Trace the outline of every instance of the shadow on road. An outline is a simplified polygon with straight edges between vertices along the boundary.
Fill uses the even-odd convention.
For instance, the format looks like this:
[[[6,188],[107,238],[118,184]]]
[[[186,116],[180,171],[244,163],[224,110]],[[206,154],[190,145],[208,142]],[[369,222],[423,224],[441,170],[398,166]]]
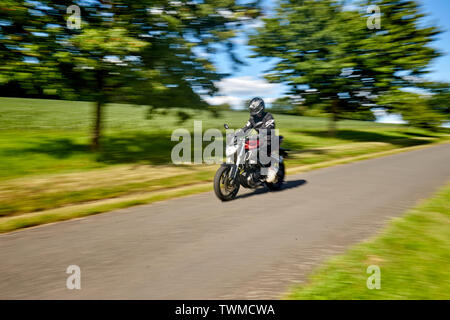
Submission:
[[[303,179],[297,179],[299,180],[286,181],[281,189],[277,191],[271,191],[274,192],[281,192],[285,190],[294,188],[298,187],[307,183],[307,181]],[[240,195],[236,197],[236,199],[240,199],[249,197],[270,192],[270,191],[267,187],[263,187],[257,189],[252,192]]]

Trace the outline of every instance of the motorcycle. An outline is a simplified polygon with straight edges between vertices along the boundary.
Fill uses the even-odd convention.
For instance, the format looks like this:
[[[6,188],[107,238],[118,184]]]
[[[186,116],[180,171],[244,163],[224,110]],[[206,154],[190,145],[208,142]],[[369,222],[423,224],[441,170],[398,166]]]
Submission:
[[[214,190],[216,195],[220,200],[225,201],[233,200],[236,196],[241,186],[245,188],[254,189],[265,185],[269,190],[274,191],[281,189],[284,181],[285,171],[284,159],[287,155],[288,149],[279,148],[279,167],[277,172],[275,181],[271,182],[266,181],[267,176],[264,172],[263,168],[267,169],[270,164],[266,165],[262,163],[257,155],[259,148],[259,140],[251,139],[247,132],[240,136],[235,134],[233,137],[233,142],[226,146],[226,157],[233,160],[222,164],[215,174],[214,181]],[[280,146],[284,137],[279,136]],[[225,129],[229,129],[229,125],[225,124]],[[255,158],[257,161],[250,161]]]

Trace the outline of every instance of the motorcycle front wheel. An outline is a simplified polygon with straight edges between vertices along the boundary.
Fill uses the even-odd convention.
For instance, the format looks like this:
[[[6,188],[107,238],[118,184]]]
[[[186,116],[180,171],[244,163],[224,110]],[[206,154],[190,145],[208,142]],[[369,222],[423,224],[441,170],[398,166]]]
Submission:
[[[231,168],[230,166],[221,166],[217,171],[214,178],[214,190],[216,195],[220,200],[225,201],[233,200],[236,196],[239,190],[240,186],[239,181],[234,181],[229,178],[229,172]]]

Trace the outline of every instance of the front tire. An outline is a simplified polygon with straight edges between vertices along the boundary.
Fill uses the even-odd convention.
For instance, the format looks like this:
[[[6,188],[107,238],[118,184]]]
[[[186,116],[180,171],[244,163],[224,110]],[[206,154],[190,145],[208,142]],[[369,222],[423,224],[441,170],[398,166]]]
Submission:
[[[285,169],[284,162],[282,162],[279,164],[279,168],[277,174],[277,181],[273,183],[266,183],[267,187],[272,191],[276,191],[281,189],[284,181],[285,175]]]
[[[217,171],[214,178],[214,190],[216,195],[220,200],[225,201],[229,201],[234,199],[239,191],[240,185],[238,181],[232,181],[228,176],[229,172],[231,168],[230,166],[221,166]]]

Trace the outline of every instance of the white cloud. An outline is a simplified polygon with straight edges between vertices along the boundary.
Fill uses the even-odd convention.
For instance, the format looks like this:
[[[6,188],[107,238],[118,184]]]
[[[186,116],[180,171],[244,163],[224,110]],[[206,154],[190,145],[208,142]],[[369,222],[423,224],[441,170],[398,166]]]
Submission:
[[[265,98],[264,100],[266,104],[270,104],[274,102],[277,98],[273,97],[267,97],[269,98]]]
[[[400,114],[395,114],[387,113],[385,109],[381,108],[376,108],[372,109],[373,112],[376,117],[376,122],[381,123],[399,124],[403,124],[407,123],[405,122]]]
[[[264,22],[260,19],[257,19],[253,20],[249,21],[251,22],[246,23],[246,27],[249,28],[255,29],[264,26]]]
[[[217,11],[222,17],[226,18],[230,18],[234,16],[233,12],[229,10],[221,9],[217,10]]]
[[[155,15],[159,15],[163,13],[164,12],[162,8],[155,7],[147,9],[151,14]]]
[[[231,40],[232,43],[236,45],[240,45],[243,46],[247,45],[248,40],[247,38],[243,36],[238,36],[240,37],[236,37]]]
[[[211,97],[205,96],[207,97],[203,97],[209,104],[214,105],[218,105],[222,104],[227,103],[236,108],[242,107],[244,102],[244,99],[238,97],[230,96],[217,96]]]
[[[404,124],[406,123],[401,116],[401,115],[394,114],[390,114],[390,115],[383,116],[379,118],[378,118],[376,122],[382,123],[397,124]]]
[[[268,82],[264,79],[248,76],[242,76],[240,77],[225,78],[215,84],[219,90],[219,95],[212,97],[203,97],[207,102],[213,105],[216,105],[224,103],[228,103],[235,108],[242,108],[245,101],[259,95],[269,104],[275,100],[280,94],[282,87],[280,84],[273,84]]]
[[[219,89],[221,94],[227,95],[244,96],[256,96],[261,95],[261,96],[274,94],[278,90],[280,85],[267,82],[265,79],[260,79],[249,76],[238,77],[226,78],[217,83],[216,84]]]

